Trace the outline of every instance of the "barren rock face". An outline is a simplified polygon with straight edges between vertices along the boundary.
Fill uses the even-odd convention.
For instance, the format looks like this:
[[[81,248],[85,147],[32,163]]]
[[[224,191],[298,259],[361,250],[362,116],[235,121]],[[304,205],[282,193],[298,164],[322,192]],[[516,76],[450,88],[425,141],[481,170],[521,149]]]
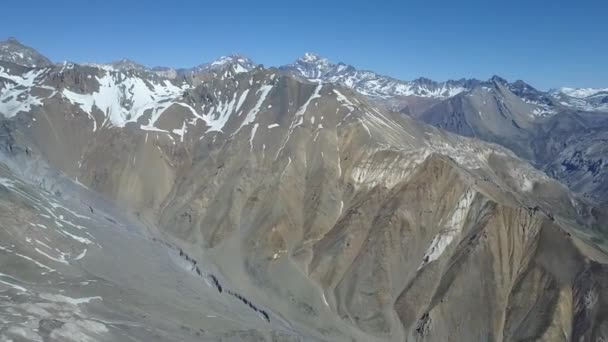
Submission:
[[[1,92],[19,93],[29,106],[12,109],[2,122],[3,180],[0,219],[3,240],[0,300],[8,306],[0,314],[9,324],[0,331],[7,338],[61,340],[70,334],[91,340],[398,341],[443,341],[596,340],[607,337],[605,219],[600,210],[501,147],[453,135],[401,115],[385,111],[366,98],[338,85],[303,81],[268,68],[239,73],[230,68],[211,71],[191,81],[114,69],[72,65],[38,69],[3,69],[6,85]]]

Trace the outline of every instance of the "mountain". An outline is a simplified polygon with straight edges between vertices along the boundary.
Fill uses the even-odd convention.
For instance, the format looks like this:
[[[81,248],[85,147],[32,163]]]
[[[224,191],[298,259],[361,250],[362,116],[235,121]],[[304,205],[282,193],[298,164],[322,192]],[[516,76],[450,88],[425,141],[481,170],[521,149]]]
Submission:
[[[239,73],[246,72],[250,71],[256,67],[256,64],[250,59],[244,56],[238,55],[234,55],[224,56],[217,59],[211,62],[202,64],[192,68],[186,69],[179,69],[179,72],[187,75],[204,73],[212,71],[226,70],[230,70],[235,73]]]
[[[568,96],[581,99],[598,96],[608,96],[608,88],[572,88],[564,87],[560,89],[559,88],[559,92]]]
[[[50,60],[32,48],[24,45],[14,38],[10,38],[5,41],[0,41],[0,61],[9,62],[29,67],[47,67],[53,64]]]
[[[465,90],[478,83],[478,81],[461,79],[457,81],[437,82],[424,78],[420,78],[410,82],[402,81],[386,76],[380,75],[371,71],[359,70],[352,66],[343,63],[333,64],[327,59],[313,53],[308,53],[291,64],[279,67],[280,70],[311,80],[318,80],[340,84],[355,90],[362,94],[373,97],[385,99],[397,96],[412,96],[432,98],[444,98],[453,96]]]
[[[190,340],[280,341],[529,340],[565,341],[606,339],[608,291],[605,208],[580,197],[501,146],[453,134],[384,108],[374,99],[339,83],[312,82],[283,70],[258,66],[242,73],[231,60],[176,78],[128,69],[67,63],[46,68],[27,68],[0,61],[0,178],[0,218],[1,234],[0,315],[7,328],[0,330],[1,339],[145,341]],[[437,106],[448,104],[474,134],[483,128],[500,137],[526,133],[538,121],[557,117],[535,118],[533,106],[513,93],[503,79],[495,78],[441,101]],[[473,119],[469,108],[483,108],[488,121]]]
[[[340,63],[335,64],[315,53],[306,53],[292,64],[278,67],[281,71],[313,81],[329,82],[343,85],[372,98],[389,109],[399,111],[416,117],[440,101],[470,90],[487,82],[474,79],[449,80],[444,82],[438,82],[425,78],[419,78],[412,81],[404,81],[365,70],[358,70],[353,66]],[[562,88],[545,92],[539,91],[521,81],[517,81],[509,86],[510,90],[528,103],[538,106],[538,115],[550,115],[564,107],[578,110],[603,112],[608,111],[608,90],[601,88]],[[202,64],[195,67],[179,69],[161,66],[150,68],[126,58],[106,64],[84,64],[95,67],[109,67],[122,71],[134,71],[151,73],[167,79],[189,78],[189,82],[199,82],[205,79],[203,75],[212,71],[228,70],[232,73],[249,72],[257,66],[251,59],[241,55],[234,54],[221,57],[211,62]],[[32,48],[24,45],[12,37],[0,43],[0,60],[30,67],[47,67],[53,64],[50,60]],[[516,89],[523,86],[528,88]]]
[[[152,68],[152,71],[159,76],[170,79],[174,79],[178,77],[178,72],[175,68],[158,66]]]
[[[40,183],[22,178],[27,168],[21,168],[17,175],[7,165],[14,165],[14,159],[3,159],[0,165],[0,239],[0,289],[1,317],[0,339],[10,341],[148,341],[253,340],[263,334],[275,336],[277,341],[289,339],[292,333],[277,320],[272,325],[265,322],[263,309],[253,310],[245,303],[248,299],[223,282],[215,270],[207,268],[177,247],[150,236],[145,225],[132,214],[57,172],[34,172]],[[33,166],[44,164],[38,161],[27,165]],[[215,281],[218,286],[207,286]]]
[[[139,71],[146,71],[150,70],[150,69],[141,64],[138,63],[132,60],[125,58],[112,62],[107,65],[108,66],[112,67],[117,70],[124,71],[134,70]]]
[[[585,111],[608,112],[608,89],[582,88],[560,88],[562,89],[552,91],[552,95],[561,105]]]
[[[524,157],[530,157],[527,148],[528,131],[534,124],[536,114],[543,114],[542,109],[530,101],[526,101],[512,92],[508,82],[495,76],[488,82],[437,104],[422,114],[420,118],[429,124],[466,136],[473,137],[505,145],[505,140],[510,143],[508,147]]]
[[[546,117],[555,114],[562,109],[560,105],[555,98],[548,93],[538,90],[530,85],[521,80],[518,80],[512,83],[508,83],[505,79],[503,84],[514,94],[527,103],[534,106],[533,114],[538,117]]]
[[[230,55],[228,56],[223,56],[215,60],[208,63],[204,63],[192,68],[183,68],[177,69],[170,67],[158,66],[151,68],[145,66],[137,62],[125,58],[107,64],[89,63],[83,65],[93,67],[104,69],[109,69],[112,71],[121,71],[127,73],[143,73],[148,75],[142,75],[143,78],[150,77],[154,78],[159,77],[164,79],[179,80],[191,83],[196,83],[207,79],[209,74],[224,73],[234,74],[251,71],[257,66],[251,59],[244,56],[238,55]]]
[[[293,63],[278,67],[281,71],[313,81],[329,82],[343,85],[372,98],[389,109],[402,112],[416,117],[440,101],[472,89],[486,82],[474,79],[449,80],[444,82],[438,82],[425,78],[419,78],[412,81],[404,81],[365,70],[358,70],[353,66],[340,63],[335,64],[315,53],[307,53]],[[540,115],[549,115],[558,111],[557,107],[565,107],[578,110],[608,112],[608,90],[600,88],[562,88],[545,92],[538,91],[520,80],[509,86],[514,93],[520,95],[516,88],[523,85],[529,86],[533,92],[521,97],[526,101],[539,107],[537,111]],[[85,64],[94,67],[111,67],[121,71],[134,71],[151,73],[168,79],[188,78],[190,82],[200,82],[205,79],[204,75],[212,71],[228,70],[232,73],[249,72],[257,66],[251,59],[241,55],[234,54],[221,57],[211,62],[202,64],[195,67],[179,69],[161,66],[150,68],[126,58],[106,64]],[[0,60],[30,67],[47,67],[53,64],[50,60],[32,48],[22,44],[13,37],[0,43]]]
[[[419,118],[430,124],[464,136],[473,137],[505,146],[540,169],[546,172],[579,193],[599,202],[607,202],[608,172],[605,162],[605,134],[608,130],[607,114],[594,111],[582,111],[560,102],[553,95],[539,91],[521,81],[511,83],[495,76],[490,84],[483,85],[443,101],[425,111]]]
[[[577,192],[583,194],[603,203],[608,203],[608,180],[608,173],[606,141],[608,137],[608,117],[605,113],[570,111],[564,111],[545,122],[534,130],[532,145],[535,152],[534,159],[535,164],[549,175],[559,180]]]
[[[284,72],[313,81],[331,82],[351,88],[362,94],[370,97],[390,110],[399,111],[412,116],[417,117],[441,101],[458,95],[480,86],[487,86],[497,79],[505,80],[496,75],[487,81],[472,79],[449,80],[444,82],[438,82],[425,78],[419,78],[412,81],[404,81],[381,75],[371,71],[357,69],[353,66],[342,63],[334,64],[325,58],[313,53],[307,53],[302,57],[298,59],[293,63],[278,68]],[[552,115],[563,109],[567,109],[602,112],[608,112],[608,89],[580,88],[563,88],[546,92],[538,90],[523,81],[519,80],[511,84],[505,84],[510,90],[524,101],[531,105],[536,106],[535,115],[542,116]]]

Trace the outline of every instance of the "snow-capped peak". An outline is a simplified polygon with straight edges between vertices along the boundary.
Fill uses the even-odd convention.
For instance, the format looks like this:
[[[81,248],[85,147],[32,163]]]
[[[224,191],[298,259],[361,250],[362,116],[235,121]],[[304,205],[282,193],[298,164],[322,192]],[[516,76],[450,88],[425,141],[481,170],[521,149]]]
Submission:
[[[577,88],[563,87],[558,91],[568,96],[581,99],[590,97],[598,95],[608,95],[608,88]]]
[[[562,87],[564,88],[550,90],[549,92],[554,99],[559,102],[560,105],[586,111],[604,112],[608,112],[608,88],[578,88]]]
[[[220,66],[225,65],[231,63],[238,63],[243,64],[252,63],[252,62],[249,58],[239,55],[229,55],[227,56],[223,56],[215,60],[210,63],[211,66]]]
[[[247,72],[254,69],[256,65],[251,59],[242,55],[233,54],[231,55],[223,56],[216,59],[208,63],[202,64],[194,68],[187,70],[191,73],[205,72],[215,70],[230,68],[236,73]]]
[[[306,52],[303,57],[302,57],[298,60],[303,62],[310,63],[314,63],[329,64],[329,60],[328,59],[323,57],[318,54],[311,52]]]
[[[411,82],[397,80],[391,77],[380,75],[371,71],[359,70],[352,66],[342,63],[332,64],[328,59],[313,53],[307,52],[293,63],[279,68],[284,71],[310,80],[337,83],[355,90],[365,95],[380,98],[391,98],[397,96],[414,96],[443,98],[453,96],[467,89],[466,80],[438,83],[427,79],[421,78]]]

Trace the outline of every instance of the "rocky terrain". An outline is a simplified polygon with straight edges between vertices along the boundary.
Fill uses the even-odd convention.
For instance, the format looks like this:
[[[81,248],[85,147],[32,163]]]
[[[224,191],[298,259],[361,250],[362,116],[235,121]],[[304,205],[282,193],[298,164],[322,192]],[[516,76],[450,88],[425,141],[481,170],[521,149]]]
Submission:
[[[47,67],[53,64],[50,60],[32,48],[24,45],[14,38],[9,38],[8,40],[0,42],[0,60],[17,64],[29,67]]]
[[[284,68],[242,67],[237,56],[213,67],[169,74],[127,66],[60,64],[40,68],[0,61],[1,164],[0,231],[0,339],[39,341],[151,341],[155,340],[254,341],[488,341],[596,341],[608,338],[606,210],[516,157],[522,151],[453,134],[390,110],[375,97],[340,81],[323,81],[321,73],[298,76]],[[526,86],[512,87],[496,78],[456,93],[446,93],[434,107],[448,106],[445,113],[457,118],[443,126],[439,112],[425,113],[421,118],[450,130],[465,127],[475,136],[489,141],[514,135],[525,138],[537,119],[524,115],[544,106],[523,101]],[[470,106],[488,106],[488,120],[472,119]],[[557,115],[537,115],[544,120],[556,120]]]
[[[503,145],[580,194],[603,205],[608,202],[608,182],[605,152],[605,137],[608,127],[605,123],[608,112],[608,93],[606,89],[584,88],[563,88],[547,91],[541,91],[520,80],[511,83],[497,75],[486,81],[468,80],[437,82],[422,78],[412,81],[401,81],[369,71],[361,71],[344,63],[333,64],[327,59],[314,54],[307,54],[294,63],[280,68],[288,73],[311,80],[318,80],[340,84],[367,96],[378,105],[388,110],[397,111],[422,120],[430,124],[464,136],[472,137]]]
[[[608,113],[596,111],[582,110],[556,103],[554,98],[548,96],[521,82],[511,84],[501,79],[494,79],[492,84],[481,86],[446,100],[430,108],[420,115],[421,119],[430,124],[465,136],[474,137],[503,145],[559,181],[567,185],[573,190],[599,203],[606,203],[608,196],[607,188],[608,184],[605,141],[608,130]]]

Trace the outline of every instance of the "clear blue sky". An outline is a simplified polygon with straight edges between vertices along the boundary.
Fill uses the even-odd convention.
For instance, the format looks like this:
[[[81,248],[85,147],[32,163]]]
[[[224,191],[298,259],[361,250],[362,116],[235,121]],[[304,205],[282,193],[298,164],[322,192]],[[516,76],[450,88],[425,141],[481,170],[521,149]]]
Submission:
[[[466,77],[488,78],[495,73],[513,81],[521,78],[542,89],[561,86],[608,87],[608,1],[593,0],[569,1],[556,0],[466,1],[393,1],[389,0],[361,1],[302,0],[298,1],[254,1],[228,0],[200,1],[57,0],[53,1],[5,1],[0,18],[0,37],[14,36],[56,61],[64,60],[105,62],[126,56],[149,66],[162,65],[178,67],[193,66],[229,53],[242,53],[265,65],[279,65],[289,63],[307,51],[316,52],[331,59],[407,80],[422,76],[437,80]]]

